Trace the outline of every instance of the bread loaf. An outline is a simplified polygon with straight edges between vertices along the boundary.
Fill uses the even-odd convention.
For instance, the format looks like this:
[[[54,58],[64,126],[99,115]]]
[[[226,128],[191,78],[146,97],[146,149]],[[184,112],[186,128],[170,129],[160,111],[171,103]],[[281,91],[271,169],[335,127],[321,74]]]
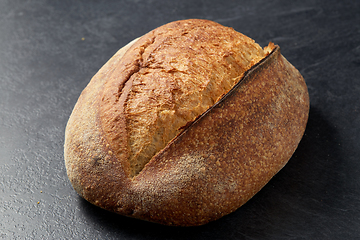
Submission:
[[[279,47],[271,43],[263,49],[251,39],[232,29],[208,20],[189,19],[170,23],[160,27],[133,41],[121,49],[101,68],[81,94],[68,121],[65,134],[65,163],[70,181],[77,192],[88,201],[104,209],[127,216],[169,225],[189,226],[200,225],[219,218],[236,210],[262,188],[289,160],[301,139],[305,129],[309,110],[309,100],[306,85],[300,73],[281,55]]]

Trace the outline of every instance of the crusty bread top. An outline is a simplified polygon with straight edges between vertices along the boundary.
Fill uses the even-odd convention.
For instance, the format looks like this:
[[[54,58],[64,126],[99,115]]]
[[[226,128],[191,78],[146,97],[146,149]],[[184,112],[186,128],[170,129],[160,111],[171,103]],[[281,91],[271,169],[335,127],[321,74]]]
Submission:
[[[67,173],[74,188],[84,199],[104,209],[123,215],[168,225],[187,226],[201,225],[219,218],[234,211],[246,202],[268,182],[288,161],[300,142],[305,129],[309,111],[309,97],[305,82],[298,70],[281,55],[280,48],[271,44],[262,51],[254,42],[228,28],[204,20],[187,20],[166,25],[123,47],[101,68],[81,94],[68,121],[65,134],[64,155]],[[146,163],[147,159],[138,159],[134,157],[138,152],[150,157],[147,146],[152,144],[156,145],[167,144]],[[254,51],[267,56],[255,65],[257,54],[251,59],[243,56]],[[137,132],[133,130],[140,123],[148,124],[149,128],[142,128]],[[218,101],[222,94],[236,82],[238,77],[242,79]],[[130,144],[132,140],[146,147],[135,148]],[[180,134],[176,135],[181,124],[186,124]],[[200,115],[190,125],[185,122],[192,121],[199,111]],[[157,125],[162,122],[168,129],[164,130]],[[181,41],[183,32],[190,36]],[[145,166],[136,168],[137,160]],[[180,119],[184,121],[178,126],[174,125]],[[241,48],[235,44],[239,41],[243,44]],[[247,65],[251,68],[242,75]],[[221,39],[227,34],[228,41]],[[140,112],[147,103],[146,111]],[[213,104],[208,110],[206,104]],[[146,138],[141,143],[140,137]],[[196,38],[203,39],[197,43]],[[199,102],[193,101],[197,97]]]
[[[129,177],[134,177],[141,171],[146,163],[180,133],[183,127],[200,115],[215,103],[241,79],[246,71],[266,56],[272,49],[263,49],[251,39],[234,30],[211,21],[201,20],[187,20],[174,22],[156,29],[141,37],[125,54],[104,87],[101,105],[101,121],[107,139],[116,155],[127,158],[129,162],[128,171]]]

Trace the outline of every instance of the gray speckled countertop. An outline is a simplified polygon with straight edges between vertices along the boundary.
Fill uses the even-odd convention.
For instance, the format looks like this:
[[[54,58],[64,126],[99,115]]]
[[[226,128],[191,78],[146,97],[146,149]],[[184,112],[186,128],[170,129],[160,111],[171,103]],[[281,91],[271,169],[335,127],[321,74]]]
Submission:
[[[184,1],[140,0],[108,1],[85,1],[5,0],[0,2],[0,239],[356,239],[360,238],[360,16],[360,1],[311,0],[295,1],[275,0],[238,1],[232,0],[215,1],[189,0]],[[68,181],[63,158],[63,149],[65,125],[74,105],[82,90],[97,71],[118,49],[133,39],[167,22],[188,18],[203,18],[213,20],[242,32],[264,46],[270,41],[280,45],[283,55],[303,74],[308,86],[311,102],[310,116],[306,133],[290,162],[251,200],[235,212],[219,220],[200,227],[182,228],[168,227],[114,215],[91,205],[77,195]]]

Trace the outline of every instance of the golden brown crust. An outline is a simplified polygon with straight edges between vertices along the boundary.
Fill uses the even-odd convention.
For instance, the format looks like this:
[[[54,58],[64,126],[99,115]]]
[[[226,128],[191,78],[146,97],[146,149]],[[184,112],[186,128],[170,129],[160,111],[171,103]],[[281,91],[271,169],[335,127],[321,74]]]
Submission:
[[[138,174],[149,160],[158,152],[166,146],[169,141],[182,131],[182,127],[208,109],[223,95],[230,90],[248,69],[266,56],[263,49],[251,39],[232,29],[211,21],[201,20],[189,20],[169,23],[150,32],[137,41],[126,53],[120,61],[116,71],[105,84],[102,92],[103,100],[100,104],[100,119],[104,122],[103,129],[110,145],[117,150],[119,145],[128,147],[117,151],[117,156],[125,154],[130,164],[130,176],[132,177]],[[128,140],[126,144],[125,135]]]
[[[304,132],[308,116],[309,104],[308,92],[304,80],[298,71],[281,55],[278,47],[268,56],[249,70],[236,86],[216,104],[189,126],[176,138],[150,160],[135,178],[129,178],[129,152],[126,133],[126,119],[121,115],[114,117],[114,109],[106,108],[105,101],[126,101],[120,97],[131,88],[123,87],[117,95],[104,95],[104,85],[119,89],[119,82],[123,81],[136,70],[136,65],[128,65],[122,69],[117,67],[129,45],[116,54],[95,76],[81,95],[70,118],[66,129],[65,150],[65,161],[69,178],[75,189],[80,195],[90,202],[105,209],[128,216],[164,224],[185,226],[200,225],[219,218],[237,209],[263,187],[287,162],[295,150]],[[113,134],[111,129],[116,127],[125,132]],[[117,111],[124,112],[124,105],[118,104]],[[103,119],[118,119],[115,124]],[[150,36],[138,41],[149,41]]]

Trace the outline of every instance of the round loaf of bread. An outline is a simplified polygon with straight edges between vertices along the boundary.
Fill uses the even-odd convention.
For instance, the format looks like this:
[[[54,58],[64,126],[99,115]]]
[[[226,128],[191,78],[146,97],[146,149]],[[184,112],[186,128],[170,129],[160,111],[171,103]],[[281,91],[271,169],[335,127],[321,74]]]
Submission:
[[[133,41],[121,49],[101,68],[81,94],[68,121],[65,134],[65,163],[68,176],[75,190],[87,201],[109,211],[136,218],[168,225],[188,226],[201,225],[235,211],[261,189],[288,161],[297,147],[305,130],[309,109],[309,98],[305,81],[297,70],[281,55],[279,47],[271,43],[263,49],[251,39],[232,29],[208,20],[189,19],[170,23],[162,26]]]

